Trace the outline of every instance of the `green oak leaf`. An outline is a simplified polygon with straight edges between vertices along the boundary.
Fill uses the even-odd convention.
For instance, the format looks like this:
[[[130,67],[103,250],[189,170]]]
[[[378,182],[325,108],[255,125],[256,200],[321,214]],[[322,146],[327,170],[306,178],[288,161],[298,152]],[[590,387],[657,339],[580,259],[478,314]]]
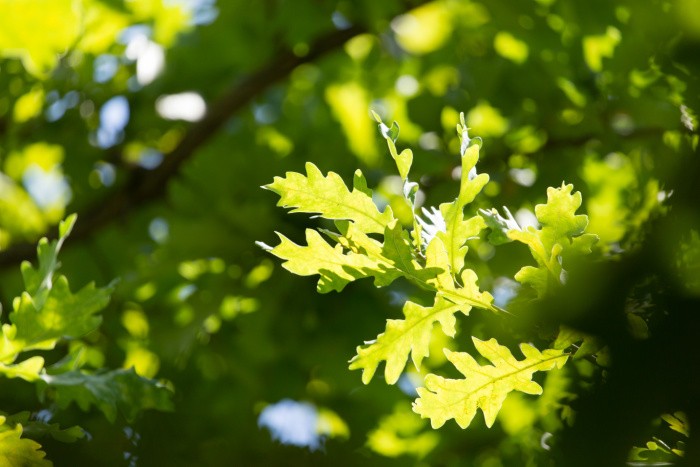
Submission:
[[[340,291],[350,282],[365,277],[375,276],[375,282],[381,285],[386,285],[401,275],[399,271],[391,268],[389,264],[381,260],[351,251],[345,252],[341,243],[330,246],[316,230],[306,229],[306,245],[297,245],[282,234],[277,233],[281,241],[279,245],[268,249],[270,253],[284,260],[282,266],[289,271],[300,276],[320,275],[317,287],[318,293],[326,293],[333,290]]]
[[[35,356],[16,364],[8,365],[0,364],[0,373],[6,377],[11,378],[20,378],[30,382],[40,379],[40,374],[44,367],[44,359],[39,356]]]
[[[478,284],[478,277],[472,269],[464,269],[459,277],[460,285],[449,272],[449,255],[442,241],[437,237],[431,241],[426,251],[426,263],[444,272],[427,282],[436,290],[436,299],[444,299],[458,306],[459,310],[468,315],[472,307],[498,312],[493,305],[493,298],[491,294],[480,290]]]
[[[425,288],[429,288],[428,282],[442,270],[432,267],[422,267],[415,257],[411,241],[407,233],[395,219],[386,226],[383,244],[370,237],[354,223],[346,221],[335,221],[340,233],[322,231],[338,243],[332,247],[319,233],[311,229],[306,230],[306,245],[297,245],[282,234],[277,233],[282,242],[273,248],[260,244],[272,254],[284,260],[282,266],[289,271],[300,276],[320,275],[317,287],[319,293],[342,290],[349,282],[366,277],[374,277],[374,282],[377,287],[385,286],[402,276]]]
[[[401,226],[397,220],[388,225],[384,233],[384,242],[382,248],[382,256],[388,260],[389,264],[400,271],[407,278],[420,285],[427,283],[439,273],[446,271],[434,265],[427,265],[423,268],[415,258],[413,246],[408,233]]]
[[[376,262],[378,269],[373,270],[369,267],[366,271],[375,277],[375,286],[380,287],[388,285],[398,277],[403,276],[421,287],[426,288],[426,282],[437,274],[441,270],[422,266],[416,258],[412,245],[407,233],[395,219],[386,227],[383,243],[373,239],[356,227],[353,223],[342,221],[336,222],[340,235],[324,231],[346,248],[356,254],[363,255]]]
[[[16,365],[11,365],[17,358],[20,353],[31,350],[54,348],[60,338],[78,338],[96,329],[101,324],[101,317],[96,314],[107,305],[114,287],[113,283],[104,288],[97,288],[92,284],[88,284],[75,294],[71,292],[66,277],[55,273],[59,265],[57,256],[66,238],[70,234],[76,219],[76,215],[72,215],[58,225],[60,237],[56,240],[49,242],[44,238],[38,243],[38,265],[35,269],[29,262],[24,262],[21,267],[26,290],[13,301],[13,310],[9,315],[9,323],[2,326],[0,333],[0,374],[10,377],[19,377],[29,381],[36,380],[43,366],[43,360],[36,356]]]
[[[26,291],[37,303],[40,308],[43,303],[45,296],[51,288],[54,274],[59,266],[57,256],[65,240],[72,230],[77,219],[77,214],[72,214],[59,223],[59,238],[50,242],[46,238],[42,238],[38,243],[37,247],[38,267],[34,268],[29,261],[22,262],[21,269]]]
[[[75,402],[84,412],[94,405],[102,412],[109,421],[114,422],[119,411],[129,421],[133,421],[138,413],[147,409],[154,409],[164,411],[174,410],[171,399],[172,391],[157,381],[139,376],[132,368],[91,374],[81,371],[75,371],[52,375],[46,374],[42,376],[43,386],[41,393],[42,400],[49,394],[61,409]]]
[[[497,210],[493,208],[489,210],[480,209],[479,212],[486,222],[486,226],[490,229],[488,240],[492,245],[497,246],[514,241],[506,235],[508,231],[513,229],[520,230],[520,228],[512,214],[505,205],[503,209],[506,215],[506,217],[501,216]]]
[[[17,330],[13,339],[26,343],[24,350],[53,348],[57,340],[63,337],[73,338],[82,336],[98,328],[101,322],[102,318],[96,314],[108,304],[114,285],[112,284],[104,288],[96,288],[92,282],[73,295],[70,290],[67,278],[59,275],[41,307],[37,308],[31,296],[26,292],[15,303],[16,307],[8,317]]]
[[[456,278],[464,267],[464,259],[468,249],[466,245],[467,240],[477,236],[487,226],[482,217],[475,216],[465,220],[464,209],[467,204],[471,203],[489,181],[489,176],[485,174],[476,174],[475,167],[479,157],[479,146],[469,146],[462,155],[462,168],[459,195],[453,202],[440,204],[439,210],[444,221],[445,231],[437,231],[437,236],[441,238],[447,250],[451,272]]]
[[[591,253],[593,245],[599,240],[596,235],[584,233],[588,222],[588,216],[575,214],[582,201],[580,192],[572,193],[573,185],[562,184],[560,188],[547,188],[547,203],[535,206],[535,214],[542,228],[537,229],[531,226],[524,229],[511,229],[506,233],[509,238],[527,245],[537,263],[537,267],[525,266],[515,275],[515,280],[532,287],[541,299],[553,286],[565,282],[566,274],[563,265],[568,258]]]
[[[453,279],[448,270],[448,256],[440,238],[433,238],[426,251],[426,268],[441,272],[426,282],[437,291],[433,306],[425,307],[410,301],[405,302],[403,309],[404,320],[387,320],[386,330],[375,339],[357,348],[357,355],[350,361],[350,370],[363,369],[362,379],[364,384],[369,384],[381,362],[385,361],[385,378],[388,384],[394,384],[400,376],[406,364],[409,353],[416,368],[420,369],[422,360],[429,355],[430,340],[434,324],[439,323],[446,336],[454,337],[456,320],[454,314],[458,312],[468,315],[472,307],[472,302],[480,303],[482,308],[486,308],[490,305],[492,298],[487,292],[481,292],[476,284],[476,276],[471,270],[465,270],[463,277],[470,287],[456,287]]]
[[[387,319],[386,330],[375,339],[357,348],[357,354],[350,362],[350,370],[363,369],[362,380],[364,384],[368,384],[374,376],[378,366],[382,361],[386,361],[385,372],[385,379],[388,384],[396,383],[404,369],[409,353],[416,368],[420,368],[421,362],[429,353],[430,339],[434,323],[440,321],[444,333],[451,337],[455,335],[455,321],[454,313],[460,310],[459,306],[441,298],[437,298],[435,304],[429,307],[424,307],[408,300],[403,307],[404,320]]]
[[[309,161],[306,165],[307,176],[294,172],[287,172],[286,178],[276,177],[272,183],[262,187],[276,193],[281,197],[276,205],[291,208],[293,212],[300,212],[317,214],[327,219],[353,221],[362,232],[369,233],[383,233],[387,225],[394,219],[391,208],[387,207],[384,212],[380,212],[368,192],[365,181],[363,185],[349,191],[340,176],[334,172],[330,172],[324,177],[320,170]],[[364,180],[356,174],[355,180]]]
[[[507,347],[499,345],[495,338],[484,342],[472,336],[476,349],[484,357],[491,361],[492,365],[480,365],[470,354],[445,350],[446,356],[466,378],[458,380],[444,378],[430,373],[425,379],[425,388],[418,388],[419,397],[414,403],[413,410],[424,418],[430,418],[432,427],[439,428],[449,419],[454,419],[461,428],[467,428],[476,414],[477,409],[482,409],[487,427],[492,426],[503,403],[509,393],[516,390],[529,394],[538,395],[542,393],[542,387],[531,379],[534,373],[562,367],[569,357],[560,350],[550,349],[541,352],[531,345],[523,343],[519,346],[526,359],[517,361]]]
[[[3,414],[6,418],[6,424],[11,425],[21,424],[23,433],[27,437],[34,439],[50,436],[57,441],[65,443],[71,443],[86,437],[86,432],[79,426],[73,426],[68,428],[62,429],[58,423],[49,423],[39,420],[32,420],[32,414],[28,410],[11,415]]]
[[[0,415],[0,465],[16,467],[30,467],[53,466],[51,462],[45,459],[45,452],[41,451],[41,445],[30,439],[22,438],[23,430],[22,425],[18,424],[12,428],[5,424],[7,418]]]

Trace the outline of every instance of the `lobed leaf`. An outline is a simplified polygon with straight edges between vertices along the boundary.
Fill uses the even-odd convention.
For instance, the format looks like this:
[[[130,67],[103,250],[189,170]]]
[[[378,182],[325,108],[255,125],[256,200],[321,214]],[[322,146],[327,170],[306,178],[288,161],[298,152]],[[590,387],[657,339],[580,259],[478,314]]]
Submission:
[[[550,349],[541,352],[531,345],[522,343],[520,347],[525,359],[520,361],[515,359],[507,347],[499,345],[495,338],[484,342],[472,336],[475,347],[479,353],[494,365],[480,365],[473,357],[466,353],[445,351],[447,357],[466,378],[458,380],[444,378],[430,373],[425,380],[426,388],[418,388],[419,397],[414,403],[414,411],[424,418],[430,418],[432,427],[439,428],[449,419],[454,419],[461,428],[466,428],[472,421],[478,408],[482,410],[487,427],[491,427],[504,401],[510,392],[517,390],[529,394],[537,395],[542,393],[542,387],[531,379],[535,372],[561,368],[569,356],[560,350]]]
[[[20,378],[30,382],[40,379],[40,374],[44,367],[44,359],[39,356],[35,356],[16,364],[10,365],[0,364],[0,373],[6,377],[11,378]]]
[[[476,275],[471,270],[465,270],[463,276],[466,287],[456,287],[453,279],[448,270],[448,255],[440,239],[435,237],[426,250],[426,269],[440,272],[426,283],[437,290],[433,306],[425,307],[407,300],[403,308],[404,320],[388,320],[385,332],[377,336],[375,340],[357,348],[357,354],[350,362],[350,370],[363,369],[362,379],[364,384],[369,384],[381,362],[385,361],[385,378],[388,384],[395,384],[405,367],[409,353],[416,368],[420,369],[421,361],[429,355],[430,338],[434,324],[439,323],[444,333],[452,338],[455,334],[455,326],[456,320],[454,314],[460,311],[468,316],[473,304],[487,309],[493,299],[488,292],[481,292],[476,284]]]
[[[444,271],[436,277],[434,281],[428,281],[437,291],[436,297],[446,300],[457,305],[464,314],[468,314],[472,307],[498,312],[493,305],[493,296],[488,292],[482,292],[478,285],[478,277],[472,269],[464,269],[459,277],[461,285],[455,280],[449,272],[449,253],[440,239],[436,237],[429,245],[426,251],[426,263]]]
[[[416,260],[412,243],[407,232],[401,226],[397,220],[388,225],[384,233],[384,242],[382,246],[382,255],[390,265],[397,269],[407,278],[420,285],[424,285],[441,272],[447,270],[434,264],[428,264],[424,267]]]
[[[130,368],[92,374],[79,371],[68,372],[55,375],[43,375],[42,380],[45,384],[41,394],[44,398],[48,392],[60,408],[64,408],[74,402],[83,410],[87,410],[93,405],[103,412],[108,421],[115,421],[117,412],[121,412],[128,421],[133,421],[138,413],[147,409],[153,409],[165,411],[171,411],[173,407],[171,399],[172,392],[159,382],[139,376],[134,369]]]
[[[38,308],[29,294],[25,293],[16,304],[16,308],[9,315],[10,320],[17,330],[14,339],[25,343],[25,350],[40,348],[53,348],[57,339],[64,337],[80,337],[98,328],[102,318],[96,314],[108,304],[115,285],[111,284],[104,288],[97,288],[91,283],[84,287],[74,295],[70,290],[67,278],[63,276],[59,276],[47,296],[42,307]]]
[[[466,148],[461,157],[462,167],[459,195],[453,202],[440,204],[439,210],[444,220],[445,230],[437,233],[445,245],[449,259],[450,270],[456,278],[464,267],[464,259],[467,252],[466,243],[468,239],[478,236],[480,231],[487,226],[482,217],[475,216],[465,220],[464,207],[473,201],[478,194],[489,181],[489,176],[485,174],[476,175],[475,167],[479,157],[479,146],[474,145]]]
[[[535,214],[541,226],[538,230],[531,226],[525,229],[515,228],[508,231],[507,236],[512,240],[518,241],[527,245],[537,263],[537,267],[529,266],[522,267],[515,277],[520,283],[529,285],[536,291],[538,297],[543,297],[553,285],[565,282],[566,274],[563,265],[567,258],[591,253],[593,245],[599,240],[596,235],[584,233],[588,222],[588,216],[575,214],[582,201],[580,192],[572,193],[573,185],[563,185],[559,188],[547,188],[547,203],[535,206]]]
[[[22,295],[13,301],[13,310],[9,315],[10,324],[4,324],[0,331],[0,373],[8,377],[19,377],[29,381],[35,381],[43,368],[43,359],[35,356],[16,365],[11,365],[22,352],[39,349],[53,349],[60,338],[78,338],[98,328],[102,318],[96,314],[108,304],[115,282],[104,288],[96,288],[93,284],[89,284],[75,294],[71,292],[66,277],[55,273],[59,266],[57,256],[66,238],[70,234],[77,217],[73,214],[59,224],[59,239],[50,242],[45,238],[41,239],[37,247],[38,263],[36,268],[28,262],[24,262],[21,267],[26,290]]]
[[[21,269],[26,291],[37,302],[39,307],[42,307],[45,296],[52,287],[53,276],[59,266],[58,259],[58,254],[65,240],[72,230],[77,219],[77,214],[72,214],[59,223],[59,238],[50,242],[45,238],[40,239],[37,246],[38,267],[34,268],[29,261],[22,262]]]
[[[581,332],[567,326],[562,325],[555,341],[552,345],[555,349],[565,350],[569,347],[575,344],[580,344],[572,356],[573,359],[578,359],[598,353],[605,347],[604,343],[597,337]]]
[[[341,243],[331,247],[316,230],[306,229],[306,246],[296,244],[283,235],[278,233],[281,243],[270,250],[270,253],[284,260],[282,266],[289,271],[300,276],[320,275],[317,287],[318,293],[326,293],[333,290],[340,291],[350,282],[362,278],[373,276],[378,284],[386,285],[401,275],[399,271],[394,269],[386,262],[353,251],[345,252]]]
[[[357,347],[357,354],[350,362],[350,370],[363,369],[362,380],[364,384],[368,384],[373,377],[380,363],[386,360],[385,373],[385,379],[388,384],[394,384],[399,378],[405,367],[408,356],[411,354],[414,365],[419,369],[423,359],[429,355],[430,339],[434,323],[440,322],[444,333],[452,338],[455,333],[455,313],[460,310],[460,306],[440,298],[436,298],[434,306],[424,307],[408,300],[403,306],[404,320],[387,320],[386,330],[373,341]]]
[[[670,429],[682,434],[687,437],[691,436],[690,435],[689,422],[687,415],[683,412],[678,411],[673,414],[664,414],[660,417],[668,423]]]
[[[369,194],[366,185],[349,190],[339,175],[333,172],[324,177],[320,170],[312,163],[307,162],[306,166],[307,176],[294,172],[287,172],[286,178],[275,177],[273,182],[263,187],[276,193],[281,197],[276,205],[291,208],[293,212],[300,212],[317,214],[327,219],[338,220],[349,220],[355,223],[360,230],[366,233],[383,233],[387,225],[394,219],[391,208],[387,207],[384,212],[380,212]]]
[[[10,415],[5,415],[7,425],[15,425],[20,424],[24,435],[33,439],[41,438],[49,436],[60,442],[71,443],[86,437],[87,433],[79,426],[74,425],[68,428],[62,429],[58,423],[49,423],[42,420],[38,420],[32,419],[32,413],[28,411],[24,411]]]
[[[41,451],[41,445],[30,439],[22,438],[23,430],[22,425],[18,424],[11,428],[5,424],[7,418],[0,415],[0,465],[7,466],[53,466],[51,462],[45,459],[45,452]]]
[[[494,208],[488,210],[484,209],[480,209],[479,212],[486,222],[486,226],[490,229],[488,240],[492,245],[496,246],[508,243],[514,241],[508,237],[507,232],[513,229],[520,230],[520,228],[511,212],[504,205],[503,209],[506,215],[506,217],[501,216],[499,212]]]

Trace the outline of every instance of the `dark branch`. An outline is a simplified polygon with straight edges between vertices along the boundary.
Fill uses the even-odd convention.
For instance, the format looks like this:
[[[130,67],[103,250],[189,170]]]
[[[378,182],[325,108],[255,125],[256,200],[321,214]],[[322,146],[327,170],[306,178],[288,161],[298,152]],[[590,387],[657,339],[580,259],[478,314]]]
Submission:
[[[228,92],[210,106],[204,118],[191,126],[176,148],[164,157],[163,163],[155,169],[132,168],[128,174],[126,182],[100,202],[79,213],[80,220],[71,236],[73,241],[91,236],[102,228],[124,217],[129,211],[164,195],[170,179],[178,173],[181,167],[197,150],[214,136],[232,115],[244,108],[253,100],[274,84],[284,79],[298,66],[313,61],[343,45],[348,40],[366,31],[363,27],[353,26],[346,29],[332,31],[313,42],[305,56],[298,56],[287,50],[280,52],[265,66],[237,81]],[[35,246],[27,243],[15,245],[0,254],[0,267],[17,263],[34,256]],[[55,237],[56,232],[55,228],[48,236]]]

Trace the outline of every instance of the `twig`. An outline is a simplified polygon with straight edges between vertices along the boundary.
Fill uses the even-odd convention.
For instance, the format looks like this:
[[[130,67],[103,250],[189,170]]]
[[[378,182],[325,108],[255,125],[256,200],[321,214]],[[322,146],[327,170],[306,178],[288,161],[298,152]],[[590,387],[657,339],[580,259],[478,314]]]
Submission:
[[[127,174],[127,180],[104,199],[80,212],[79,216],[80,220],[70,239],[72,242],[89,237],[104,227],[125,217],[132,209],[159,198],[165,193],[169,180],[177,174],[183,164],[194,155],[199,148],[213,137],[230,118],[271,86],[287,77],[294,69],[303,64],[315,61],[324,55],[337,49],[350,39],[364,32],[366,28],[359,26],[352,26],[346,29],[335,30],[320,37],[312,43],[307,54],[299,57],[288,50],[281,51],[265,66],[239,80],[218,100],[212,104],[203,119],[192,125],[178,145],[164,157],[163,163],[155,169],[131,168]],[[35,245],[28,243],[15,245],[0,254],[0,267],[16,264],[34,255]],[[54,228],[47,236],[54,239],[57,232]]]

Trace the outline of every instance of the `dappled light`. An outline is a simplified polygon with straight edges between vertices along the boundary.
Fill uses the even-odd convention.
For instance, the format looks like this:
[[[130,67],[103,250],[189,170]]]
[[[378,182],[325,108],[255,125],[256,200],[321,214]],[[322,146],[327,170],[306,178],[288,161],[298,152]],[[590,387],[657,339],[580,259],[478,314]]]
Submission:
[[[173,120],[182,120],[191,122],[201,120],[206,111],[206,104],[199,94],[191,92],[177,94],[160,96],[156,101],[156,109],[159,115],[166,119]]]
[[[0,459],[0,465],[188,465],[481,466],[699,465],[697,392],[700,279],[700,217],[697,200],[700,93],[700,0],[609,2],[474,0],[319,1],[313,0],[0,0]]]

